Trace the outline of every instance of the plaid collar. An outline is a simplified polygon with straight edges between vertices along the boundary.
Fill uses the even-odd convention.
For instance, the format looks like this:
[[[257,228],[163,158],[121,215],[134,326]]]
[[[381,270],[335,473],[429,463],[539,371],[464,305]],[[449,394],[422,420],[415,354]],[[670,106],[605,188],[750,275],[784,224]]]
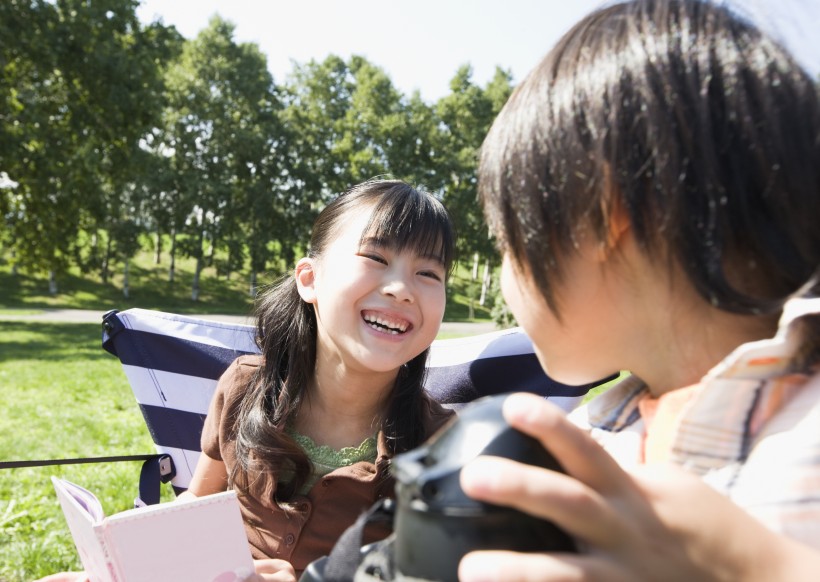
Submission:
[[[776,389],[781,379],[807,372],[792,368],[793,355],[802,342],[795,323],[805,316],[820,313],[820,298],[792,300],[785,306],[777,334],[772,338],[743,344],[736,349],[701,380],[702,388],[686,408],[675,436],[672,453],[673,461],[701,474],[744,459],[748,453],[752,438],[751,421],[755,412]],[[588,403],[583,418],[597,437],[608,437],[599,433],[643,432],[643,425],[637,403],[650,394],[642,381],[635,377],[628,377]]]

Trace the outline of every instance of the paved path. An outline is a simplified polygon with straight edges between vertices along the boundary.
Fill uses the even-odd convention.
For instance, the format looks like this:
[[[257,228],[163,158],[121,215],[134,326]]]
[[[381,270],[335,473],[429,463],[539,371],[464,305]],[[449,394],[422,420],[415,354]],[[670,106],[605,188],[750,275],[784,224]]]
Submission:
[[[29,321],[79,323],[101,323],[104,311],[72,309],[21,309],[19,314],[12,309],[0,310],[0,321]],[[443,322],[440,330],[445,333],[476,334],[490,332],[496,329],[492,322]],[[215,314],[202,314],[200,318],[233,323],[246,324],[252,324],[250,316]]]

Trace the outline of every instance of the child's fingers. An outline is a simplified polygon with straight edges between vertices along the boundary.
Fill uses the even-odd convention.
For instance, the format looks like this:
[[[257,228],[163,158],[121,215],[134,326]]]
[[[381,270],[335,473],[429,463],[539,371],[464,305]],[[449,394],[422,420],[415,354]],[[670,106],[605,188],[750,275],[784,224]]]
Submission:
[[[592,556],[582,556],[571,554],[520,553],[501,551],[482,551],[467,554],[460,562],[458,577],[460,582],[569,582],[603,580],[614,582],[625,582],[631,579],[620,571],[611,563],[603,559]]]
[[[461,470],[460,482],[463,489],[471,497],[485,502],[512,507],[539,518],[553,522],[572,536],[598,547],[610,547],[617,544],[622,535],[621,521],[612,508],[599,494],[574,478],[559,473],[497,457],[484,456],[469,463]]]
[[[506,420],[515,428],[539,440],[542,444],[561,464],[567,473],[601,493],[619,491],[630,488],[632,481],[610,455],[586,433],[573,424],[566,418],[565,413],[541,397],[531,394],[512,394],[503,403],[503,413]]]
[[[255,559],[254,563],[256,578],[252,578],[245,582],[295,582],[296,578],[295,571],[290,562],[279,559]]]

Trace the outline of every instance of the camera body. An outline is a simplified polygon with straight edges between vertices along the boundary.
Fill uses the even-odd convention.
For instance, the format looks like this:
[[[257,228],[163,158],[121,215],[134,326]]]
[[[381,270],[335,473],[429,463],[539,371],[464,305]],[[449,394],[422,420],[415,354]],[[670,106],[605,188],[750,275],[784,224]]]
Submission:
[[[509,550],[523,552],[577,552],[573,539],[553,524],[511,508],[484,503],[468,497],[461,488],[459,481],[461,467],[480,455],[492,455],[560,472],[562,468],[538,441],[510,427],[503,418],[502,407],[506,394],[479,399],[463,408],[456,417],[420,447],[394,457],[391,469],[396,479],[396,498],[393,521],[394,534],[383,542],[373,544],[362,551],[362,576],[350,579],[397,581],[405,580],[456,581],[459,561],[467,552],[478,550]],[[326,557],[310,565],[301,582],[322,582]]]
[[[459,416],[421,447],[397,456],[392,463],[396,479],[395,556],[396,569],[404,575],[431,580],[456,580],[458,564],[463,555],[473,550],[556,551],[575,551],[575,544],[569,536],[553,524],[513,509],[480,502],[466,496],[459,483],[460,470],[468,462],[480,455],[498,456],[556,471],[564,471],[557,461],[534,439],[510,427],[503,418],[501,410],[505,395],[480,399],[462,410]]]

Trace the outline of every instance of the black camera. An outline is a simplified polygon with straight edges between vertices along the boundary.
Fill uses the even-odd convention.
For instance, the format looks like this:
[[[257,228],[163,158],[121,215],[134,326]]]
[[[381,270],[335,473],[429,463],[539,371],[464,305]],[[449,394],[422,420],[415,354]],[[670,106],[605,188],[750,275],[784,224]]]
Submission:
[[[453,420],[422,446],[394,457],[392,470],[396,478],[396,501],[370,513],[392,514],[394,533],[385,540],[360,549],[360,562],[350,580],[386,581],[413,580],[456,581],[459,561],[469,551],[488,549],[533,552],[539,551],[576,552],[573,539],[553,524],[513,509],[480,502],[466,496],[459,484],[460,469],[478,455],[491,455],[562,472],[562,467],[536,440],[510,427],[503,418],[501,408],[506,395],[483,398],[463,408]],[[338,553],[335,547],[330,556],[311,563],[299,582],[322,582],[347,578],[337,574],[338,566],[328,563]],[[329,577],[324,577],[327,568],[335,572]],[[340,560],[350,562],[349,557]]]

